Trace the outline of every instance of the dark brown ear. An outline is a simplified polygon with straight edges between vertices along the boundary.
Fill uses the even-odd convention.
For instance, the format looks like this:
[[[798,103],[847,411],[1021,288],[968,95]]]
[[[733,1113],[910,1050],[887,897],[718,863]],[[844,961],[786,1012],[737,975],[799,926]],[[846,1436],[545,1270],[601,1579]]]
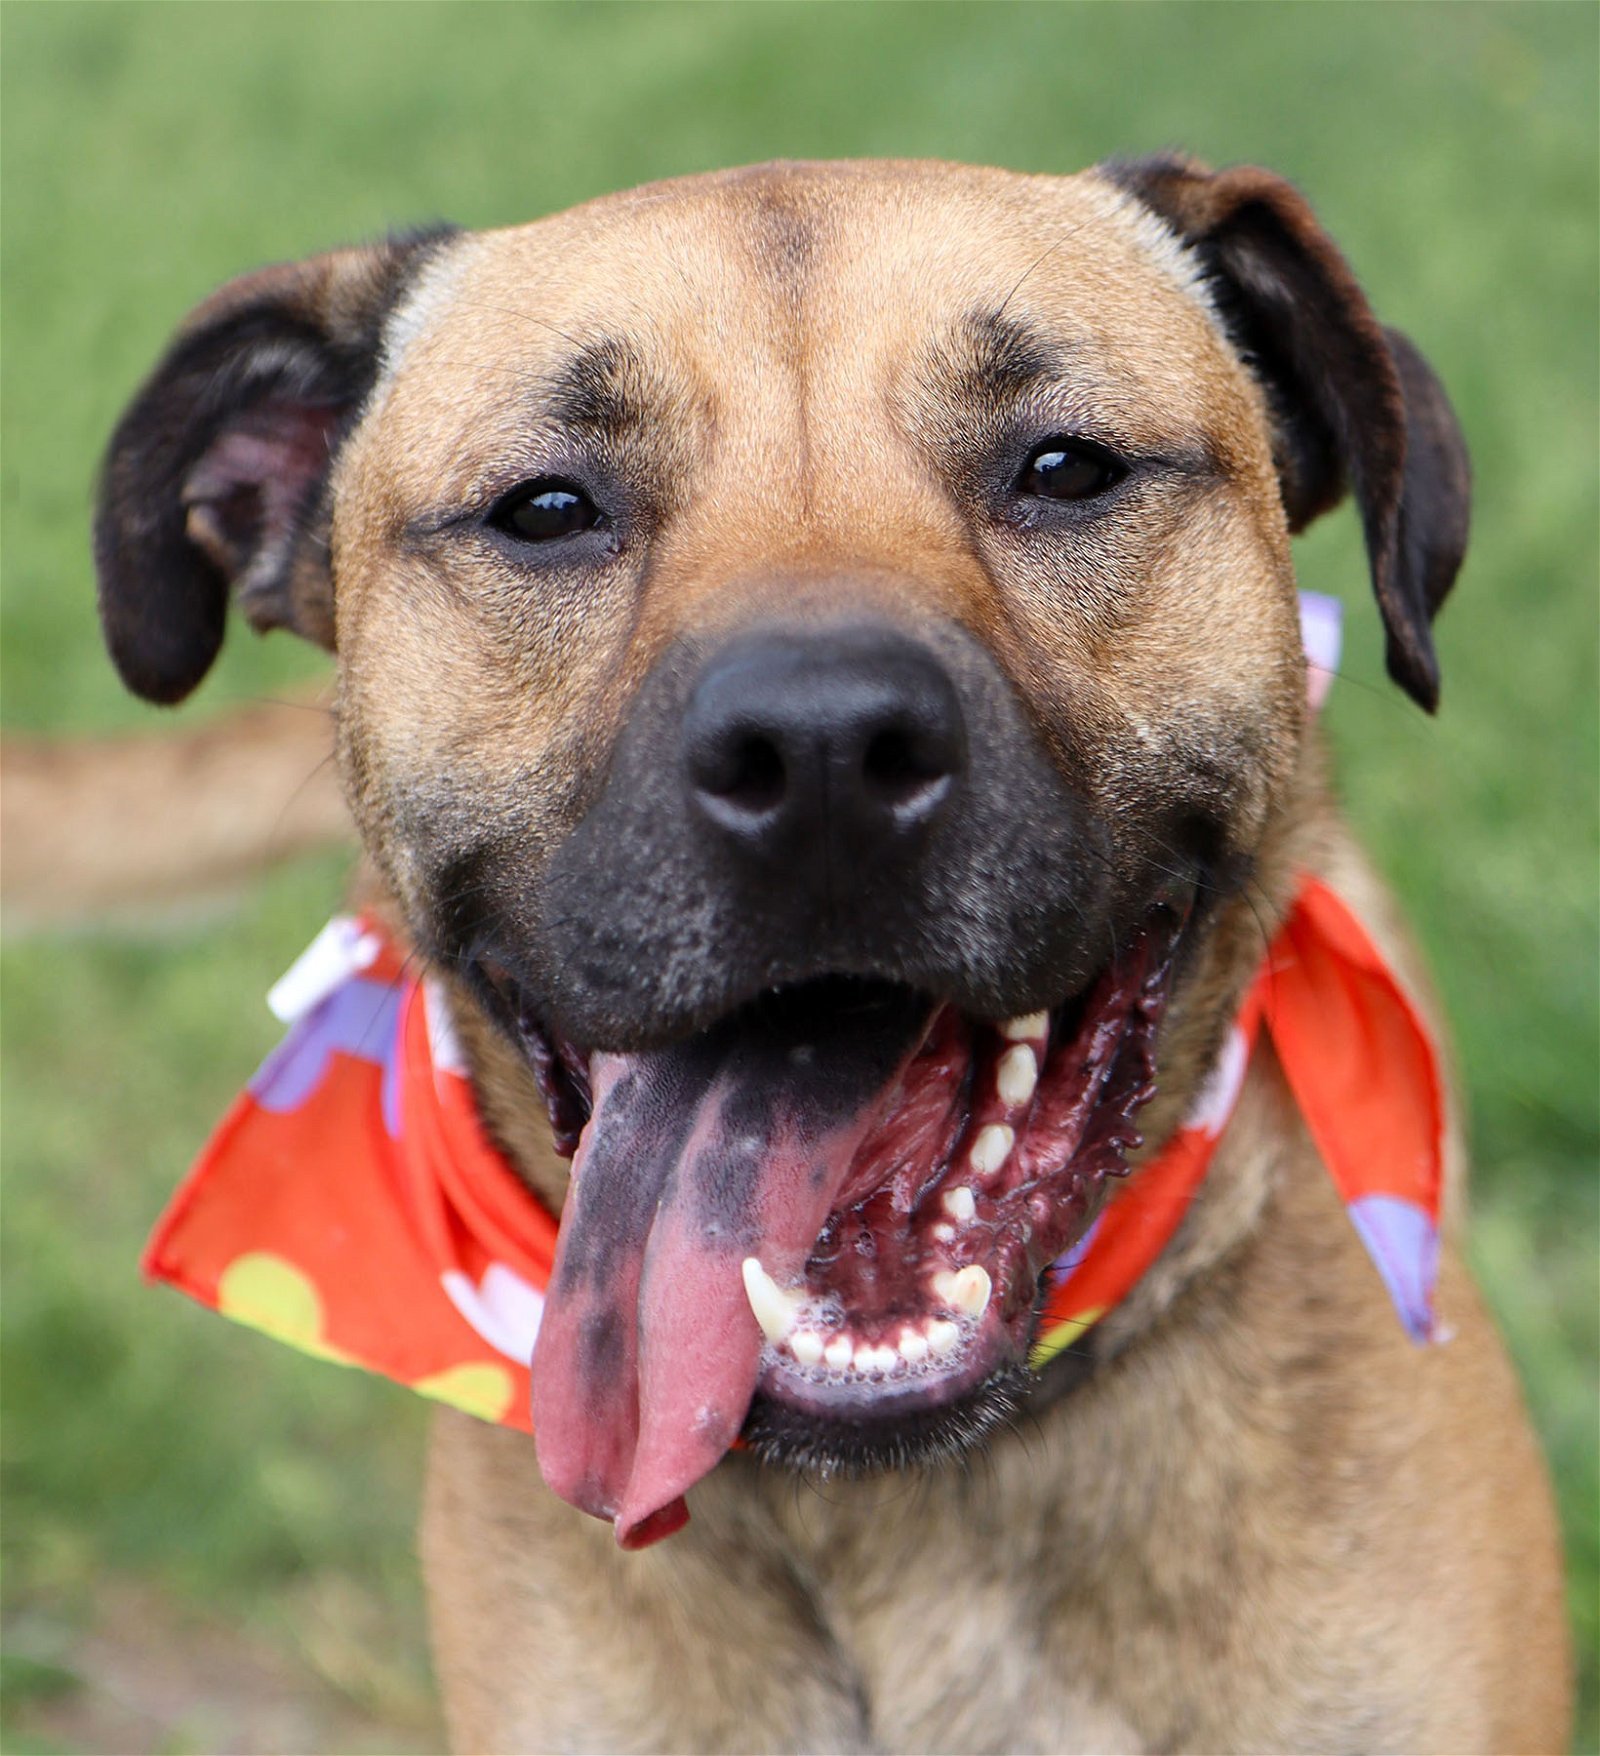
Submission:
[[[102,625],[113,660],[129,689],[157,703],[178,702],[202,680],[221,647],[230,593],[256,629],[287,626],[327,648],[333,645],[333,604],[327,552],[327,490],[333,457],[355,422],[376,377],[384,319],[424,258],[450,234],[442,229],[261,270],[229,284],[193,312],[118,424],[104,460],[93,534]]]
[[[1222,319],[1266,391],[1273,423],[1275,452],[1290,529],[1297,531],[1353,489],[1361,514],[1373,585],[1385,623],[1389,674],[1430,712],[1437,707],[1440,682],[1430,623],[1455,580],[1466,546],[1470,493],[1469,461],[1460,428],[1439,381],[1407,338],[1378,324],[1351,270],[1296,188],[1271,172],[1245,166],[1216,172],[1180,156],[1107,163],[1102,173],[1157,212],[1197,254],[1206,270]]]

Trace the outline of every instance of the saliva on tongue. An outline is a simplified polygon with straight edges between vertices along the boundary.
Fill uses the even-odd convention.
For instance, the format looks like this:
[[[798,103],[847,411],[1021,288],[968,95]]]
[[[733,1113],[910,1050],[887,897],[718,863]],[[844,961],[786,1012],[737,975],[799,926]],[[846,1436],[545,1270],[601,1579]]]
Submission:
[[[846,991],[832,983],[826,1008],[802,991],[746,1008],[684,1044],[643,1054],[595,1054],[590,1067],[594,1110],[579,1142],[533,1363],[533,1422],[540,1468],[551,1490],[588,1513],[613,1521],[622,1547],[640,1548],[681,1528],[689,1516],[681,1496],[723,1458],[743,1424],[756,1383],[763,1339],[742,1287],[741,1262],[754,1254],[782,1285],[796,1281],[845,1184],[855,1152],[888,1103],[929,1022],[931,1004],[906,991]]]

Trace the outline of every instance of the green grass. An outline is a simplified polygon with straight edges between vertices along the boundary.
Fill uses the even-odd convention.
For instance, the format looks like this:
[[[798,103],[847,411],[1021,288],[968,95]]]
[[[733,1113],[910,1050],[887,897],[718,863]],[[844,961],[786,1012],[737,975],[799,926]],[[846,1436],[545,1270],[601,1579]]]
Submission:
[[[1179,143],[1216,160],[1259,159],[1302,182],[1385,316],[1418,339],[1455,395],[1476,456],[1474,549],[1440,631],[1446,706],[1431,723],[1386,686],[1352,517],[1341,513],[1301,542],[1302,581],[1346,598],[1353,650],[1328,716],[1351,812],[1416,922],[1453,1019],[1479,1164],[1473,1253],[1517,1356],[1562,1496],[1586,1695],[1578,1747],[1600,1746],[1597,1504],[1596,861],[1596,12],[1587,6],[225,6],[12,4],[3,9],[3,583],[0,671],[7,727],[66,732],[146,725],[154,716],[119,692],[96,643],[85,530],[94,461],[117,411],[185,308],[234,271],[418,219],[509,222],[647,178],[779,155],[929,154],[1052,170]],[[313,861],[268,880],[235,911],[148,934],[34,938],[4,947],[6,1545],[11,1709],[21,1716],[73,1686],[69,1658],[109,1576],[147,1583],[222,1622],[274,1637],[379,1716],[416,1729],[424,1670],[410,1535],[422,1410],[390,1387],[296,1358],[137,1283],[140,1237],[200,1138],[274,1035],[255,998],[322,920],[340,891],[338,862]],[[235,637],[195,713],[277,689],[319,664],[290,643]],[[383,1633],[365,1670],[318,1607],[331,1593]]]

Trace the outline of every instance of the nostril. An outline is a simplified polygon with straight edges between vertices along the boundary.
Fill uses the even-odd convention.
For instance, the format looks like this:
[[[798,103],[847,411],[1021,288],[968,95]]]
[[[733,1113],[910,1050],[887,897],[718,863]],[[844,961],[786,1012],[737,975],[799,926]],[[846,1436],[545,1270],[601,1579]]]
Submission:
[[[786,772],[782,754],[771,737],[753,733],[725,742],[714,765],[705,766],[697,779],[700,790],[733,810],[752,817],[763,816],[780,804],[786,789]]]
[[[864,752],[862,772],[867,794],[876,801],[891,808],[931,806],[948,790],[952,764],[946,749],[910,728],[896,726],[882,729],[871,738]]]
[[[961,791],[967,770],[966,731],[955,683],[936,655],[884,630],[868,627],[821,632],[777,630],[734,643],[704,664],[685,704],[681,747],[686,801],[698,823],[713,826],[745,854],[803,861],[841,852],[866,858],[912,857],[923,833]]]

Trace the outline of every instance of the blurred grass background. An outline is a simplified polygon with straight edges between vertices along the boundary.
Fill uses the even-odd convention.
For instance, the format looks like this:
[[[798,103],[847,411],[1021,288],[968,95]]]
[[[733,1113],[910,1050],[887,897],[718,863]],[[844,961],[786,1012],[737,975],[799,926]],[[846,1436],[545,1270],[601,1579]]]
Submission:
[[[1300,543],[1302,583],[1347,599],[1352,649],[1327,717],[1351,811],[1416,922],[1455,1024],[1478,1162],[1472,1252],[1516,1355],[1559,1483],[1586,1694],[1577,1748],[1595,1749],[1600,1536],[1597,1486],[1596,871],[1596,10],[1589,5],[1055,5],[121,6],[8,2],[3,11],[3,655],[4,726],[60,734],[147,726],[158,716],[120,693],[97,644],[85,529],[93,468],[112,420],[186,308],[233,272],[416,220],[507,223],[649,178],[774,156],[931,155],[1051,171],[1170,145],[1281,169],[1307,189],[1386,319],[1412,332],[1452,389],[1475,452],[1478,500],[1473,550],[1440,630],[1446,705],[1432,724],[1385,684],[1353,516],[1342,511]],[[306,1360],[138,1284],[141,1237],[199,1142],[276,1035],[258,997],[339,901],[343,860],[326,856],[277,872],[235,905],[153,927],[9,938],[3,948],[5,1743],[7,1749],[426,1748],[437,1745],[411,1544],[424,1409],[401,1390]],[[314,654],[236,633],[191,717],[318,673]]]

